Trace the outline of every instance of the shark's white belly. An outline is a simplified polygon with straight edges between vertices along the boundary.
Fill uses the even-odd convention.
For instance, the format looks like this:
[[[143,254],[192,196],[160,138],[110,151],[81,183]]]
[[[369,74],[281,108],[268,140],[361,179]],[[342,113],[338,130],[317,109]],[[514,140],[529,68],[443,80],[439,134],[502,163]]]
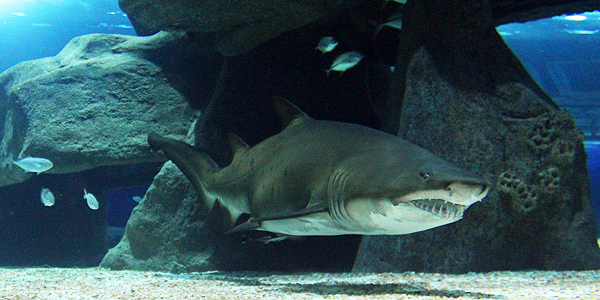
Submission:
[[[352,234],[355,232],[350,232],[345,228],[340,226],[334,221],[330,217],[328,213],[322,212],[324,213],[317,213],[301,217],[286,219],[266,221],[261,221],[261,227],[256,230],[260,230],[289,235],[299,236],[332,235],[337,235]]]
[[[321,236],[353,234],[366,235],[397,235],[408,234],[421,231],[448,224],[459,220],[461,218],[438,218],[428,213],[415,208],[407,214],[412,217],[408,218],[392,214],[386,216],[376,213],[370,213],[370,220],[362,220],[354,226],[349,222],[343,226],[331,218],[328,213],[318,213],[296,218],[267,221],[262,221],[259,230],[295,236]]]

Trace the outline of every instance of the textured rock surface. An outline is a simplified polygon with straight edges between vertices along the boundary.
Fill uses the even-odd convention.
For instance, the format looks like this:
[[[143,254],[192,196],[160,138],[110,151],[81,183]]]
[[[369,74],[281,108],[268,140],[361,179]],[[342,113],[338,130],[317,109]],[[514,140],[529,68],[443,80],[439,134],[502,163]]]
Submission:
[[[215,250],[224,245],[224,240],[218,240],[210,237],[211,232],[215,232],[217,228],[206,227],[212,223],[199,219],[203,213],[196,192],[174,164],[167,162],[155,179],[142,201],[133,211],[126,227],[125,235],[119,244],[107,252],[100,266],[113,269],[158,270],[178,273],[202,270],[210,270],[215,268],[217,262],[209,260]]]
[[[491,26],[485,5],[468,8],[469,14],[479,16],[475,19],[460,21],[464,17],[442,9],[449,1],[438,1],[440,9],[431,15],[429,10],[415,4],[413,17],[406,27],[408,38],[404,41],[414,50],[400,55],[392,89],[403,101],[399,135],[459,165],[484,175],[496,184],[484,201],[474,205],[466,211],[464,219],[456,223],[427,231],[404,236],[371,236],[363,238],[354,269],[360,272],[419,271],[449,273],[490,270],[547,269],[594,269],[600,267],[600,252],[596,243],[597,234],[590,201],[583,136],[568,113],[559,109],[531,80]],[[420,9],[438,24],[419,23]],[[458,5],[469,1],[451,1]]]
[[[239,54],[248,50],[287,31],[328,18],[328,22],[352,23],[362,26],[376,19],[368,11],[382,7],[383,0],[337,0],[303,1],[281,0],[253,0],[199,1],[179,0],[175,1],[161,0],[119,0],[120,7],[126,12],[140,35],[148,35],[162,30],[183,29],[191,32],[206,33],[214,43],[214,49],[227,56]],[[489,2],[495,26],[512,22],[524,22],[563,14],[590,11],[600,8],[600,3],[596,0],[582,0],[578,1],[562,0],[527,1],[505,0],[493,0]],[[362,5],[362,9],[350,11],[355,5]],[[477,6],[481,4],[475,1],[469,5]],[[458,12],[462,8],[454,7]]]
[[[404,236],[371,236],[363,238],[353,271],[362,272],[388,272],[415,271],[449,273],[491,270],[548,269],[594,269],[599,267],[600,252],[596,243],[596,231],[594,217],[589,203],[588,186],[582,135],[573,125],[573,120],[566,112],[553,110],[542,111],[539,98],[519,84],[500,85],[493,95],[473,93],[466,94],[456,89],[437,73],[428,54],[424,50],[417,52],[410,71],[401,133],[404,137],[458,164],[486,175],[495,185],[487,197],[467,210],[464,219],[456,223],[427,231]],[[509,103],[538,110],[525,118],[508,111]],[[548,127],[547,139],[538,145],[539,131],[545,131]]]
[[[186,102],[182,94],[171,86],[160,65],[148,60],[165,48],[180,43],[185,35],[161,33],[151,37],[136,37],[112,35],[88,35],[73,39],[57,56],[21,63],[0,74],[0,130],[3,134],[0,144],[0,186],[21,182],[32,176],[13,164],[11,160],[26,156],[45,157],[54,162],[54,167],[48,173],[71,173],[102,166],[156,161],[160,159],[151,154],[146,143],[147,132],[154,131],[184,137],[197,114]]]
[[[255,1],[235,0],[213,1],[192,1],[180,0],[176,1],[154,0],[149,1],[129,0],[120,0],[119,3],[139,32],[139,27],[148,32],[155,32],[170,29],[184,29],[192,32],[211,33],[215,41],[215,49],[225,55],[234,55],[248,50],[287,31],[297,28],[315,21],[334,11],[338,11],[361,1],[353,0],[330,0],[308,1],[272,0]]]

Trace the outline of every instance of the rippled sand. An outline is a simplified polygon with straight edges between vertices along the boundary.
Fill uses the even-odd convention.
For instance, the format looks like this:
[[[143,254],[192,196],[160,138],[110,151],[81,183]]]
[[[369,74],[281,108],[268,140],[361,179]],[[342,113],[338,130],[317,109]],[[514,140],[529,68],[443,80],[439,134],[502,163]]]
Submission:
[[[113,271],[95,268],[82,269],[40,268],[25,268],[21,269],[0,269],[0,299],[449,299],[600,299],[600,271],[566,272],[508,272],[474,273],[458,275],[411,273],[389,273],[367,274],[341,273],[283,274],[210,272],[183,274],[131,271]]]

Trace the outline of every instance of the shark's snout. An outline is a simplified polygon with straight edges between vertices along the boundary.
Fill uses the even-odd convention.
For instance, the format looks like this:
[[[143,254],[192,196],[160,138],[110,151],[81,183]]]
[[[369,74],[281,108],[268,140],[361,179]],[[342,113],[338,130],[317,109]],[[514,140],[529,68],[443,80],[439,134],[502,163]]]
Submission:
[[[421,190],[410,193],[394,199],[394,203],[405,203],[418,200],[440,200],[454,204],[468,206],[483,199],[487,194],[489,190],[489,185],[484,183],[473,183],[460,181],[456,181],[449,184],[444,188]]]
[[[484,183],[467,183],[458,181],[451,184],[447,187],[448,193],[448,198],[442,198],[452,203],[457,204],[464,205],[468,206],[476,202],[481,201],[485,197],[486,197],[489,190],[489,185]]]
[[[366,234],[405,234],[420,231],[447,224],[460,220],[468,207],[474,203],[482,200],[487,194],[490,186],[482,181],[470,180],[457,180],[446,184],[439,184],[434,187],[412,192],[399,197],[386,197],[379,199],[368,198],[354,199],[346,202],[345,208],[346,214],[360,224],[364,224]]]

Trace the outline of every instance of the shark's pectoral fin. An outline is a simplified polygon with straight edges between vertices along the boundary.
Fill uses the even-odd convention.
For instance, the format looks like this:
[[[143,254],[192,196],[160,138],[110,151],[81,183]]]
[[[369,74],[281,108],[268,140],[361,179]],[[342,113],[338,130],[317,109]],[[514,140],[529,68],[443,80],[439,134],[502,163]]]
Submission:
[[[260,221],[251,218],[239,225],[234,227],[231,229],[225,232],[225,234],[229,234],[239,232],[245,231],[258,229],[260,226]]]
[[[279,242],[287,239],[291,236],[286,235],[271,233],[266,234],[265,236],[263,232],[263,235],[259,237],[246,237],[248,241],[255,242],[261,242],[265,244],[268,244],[274,242]]]
[[[260,229],[262,221],[271,221],[288,219],[292,219],[316,213],[327,212],[328,210],[327,206],[323,204],[316,204],[314,205],[310,205],[303,209],[296,211],[288,212],[277,214],[261,217],[251,217],[245,222],[237,226],[226,232],[227,234],[244,231]]]

